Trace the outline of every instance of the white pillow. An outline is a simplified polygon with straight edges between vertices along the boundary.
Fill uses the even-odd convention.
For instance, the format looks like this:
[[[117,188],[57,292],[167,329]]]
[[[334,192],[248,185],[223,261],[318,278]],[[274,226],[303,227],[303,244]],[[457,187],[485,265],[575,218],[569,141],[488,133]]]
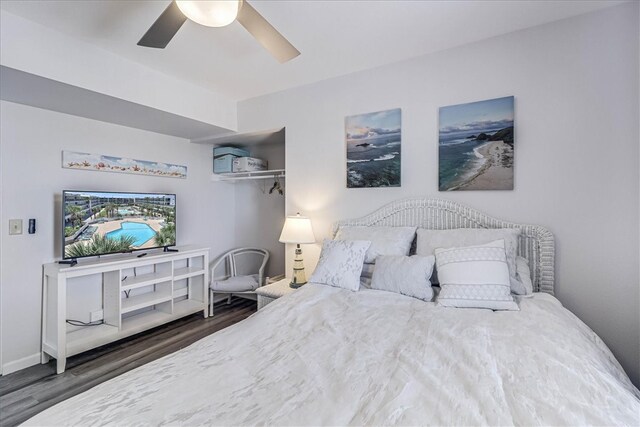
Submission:
[[[533,293],[533,286],[530,268],[529,265],[528,260],[522,257],[518,256],[516,260],[517,275],[519,280],[523,285],[525,292],[523,295],[529,295]]]
[[[366,255],[365,263],[374,263],[377,257],[383,255],[408,255],[416,232],[416,227],[398,227],[376,226],[341,226],[335,237],[336,240],[357,240],[370,241],[371,245]]]
[[[506,228],[502,229],[485,229],[465,228],[445,230],[433,230],[421,228],[417,230],[417,237],[416,254],[424,256],[433,255],[436,248],[444,248],[463,247],[484,244],[501,239],[505,241],[505,248],[510,277],[511,292],[521,295],[525,293],[524,285],[517,279],[516,255],[517,257],[518,240],[520,233],[519,229]],[[431,282],[435,283],[439,283],[439,276],[434,275]]]
[[[425,257],[419,256],[380,256],[377,260],[371,283],[371,289],[374,289],[398,293],[426,301],[431,301],[433,297],[433,292],[429,279],[432,273],[435,260],[434,256]]]
[[[309,280],[311,282],[357,291],[360,285],[360,275],[363,267],[363,263],[366,252],[372,242],[367,241],[343,240],[334,240],[324,239],[322,248],[318,263],[314,271]]]
[[[436,261],[441,289],[438,298],[439,305],[450,307],[487,308],[494,310],[519,310],[518,306],[511,296],[510,291],[510,280],[503,240],[498,240],[484,245],[445,249],[439,248],[435,250]]]

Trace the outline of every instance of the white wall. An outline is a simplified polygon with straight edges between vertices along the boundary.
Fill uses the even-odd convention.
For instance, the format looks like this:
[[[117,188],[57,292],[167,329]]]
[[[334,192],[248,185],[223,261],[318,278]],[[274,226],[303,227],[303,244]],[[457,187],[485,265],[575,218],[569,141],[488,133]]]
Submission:
[[[0,269],[2,360],[4,373],[39,362],[41,285],[42,265],[60,258],[60,198],[62,189],[81,189],[144,192],[168,192],[177,194],[177,244],[200,244],[210,246],[212,257],[234,246],[234,191],[233,186],[214,185],[210,181],[212,156],[211,147],[190,143],[186,140],[2,101],[0,105],[0,168],[1,196],[0,221],[3,225],[0,236]],[[188,165],[188,179],[178,179],[61,169],[61,150],[72,150]],[[76,289],[78,297],[68,305],[81,308],[68,314],[78,317],[100,307],[99,284],[91,282],[83,289]],[[23,218],[25,234],[8,237],[7,226],[9,218]],[[37,233],[33,236],[26,233],[27,218],[37,218]]]
[[[235,184],[235,225],[236,247],[256,247],[268,249],[270,256],[265,274],[272,277],[285,273],[285,246],[278,241],[284,222],[285,212],[285,197],[276,193],[268,194],[269,189],[274,184],[274,180],[260,180],[258,181],[240,181]],[[251,156],[267,160],[269,169],[285,169],[285,148],[283,143],[248,146]],[[286,191],[286,180],[280,180],[282,188]],[[218,185],[230,185],[222,183]]]
[[[637,386],[640,382],[639,235],[639,82],[639,46],[638,2],[623,5],[384,67],[249,100],[239,103],[239,127],[255,129],[287,126],[287,214],[299,210],[312,218],[318,240],[328,236],[331,223],[337,219],[361,216],[390,201],[407,196],[432,196],[457,200],[495,216],[519,222],[542,224],[550,228],[557,237],[557,297],[605,340]],[[438,107],[510,95],[516,96],[515,191],[438,193]],[[344,116],[375,111],[402,107],[402,188],[345,189]],[[308,270],[315,265],[319,246],[308,245],[305,249]],[[288,247],[287,260],[291,267],[292,252]]]

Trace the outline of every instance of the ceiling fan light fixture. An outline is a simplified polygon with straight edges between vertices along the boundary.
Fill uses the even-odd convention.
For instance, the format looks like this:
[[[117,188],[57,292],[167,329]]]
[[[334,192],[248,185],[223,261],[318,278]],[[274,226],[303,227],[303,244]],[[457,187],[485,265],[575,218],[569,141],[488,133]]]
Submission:
[[[202,25],[212,27],[222,27],[231,24],[237,17],[241,6],[242,0],[176,0],[176,4],[180,10],[186,17],[195,22]]]

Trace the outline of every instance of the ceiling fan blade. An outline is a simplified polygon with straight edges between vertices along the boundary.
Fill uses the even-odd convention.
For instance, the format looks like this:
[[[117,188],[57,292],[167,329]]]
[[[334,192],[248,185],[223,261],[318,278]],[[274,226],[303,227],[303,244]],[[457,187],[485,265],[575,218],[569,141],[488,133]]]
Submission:
[[[264,48],[281,63],[286,62],[300,55],[299,51],[283,36],[261,15],[245,0],[242,5],[237,18],[238,22],[243,25]]]
[[[147,31],[137,44],[140,46],[156,48],[165,48],[187,19],[185,15],[180,10],[174,0],[169,5],[159,17]]]

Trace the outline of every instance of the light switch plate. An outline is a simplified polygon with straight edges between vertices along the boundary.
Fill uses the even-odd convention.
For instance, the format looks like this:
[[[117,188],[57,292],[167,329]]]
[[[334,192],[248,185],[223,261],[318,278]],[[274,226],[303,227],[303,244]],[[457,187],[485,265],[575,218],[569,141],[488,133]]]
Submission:
[[[18,235],[22,234],[22,219],[10,219],[9,222],[9,234],[12,235]]]

